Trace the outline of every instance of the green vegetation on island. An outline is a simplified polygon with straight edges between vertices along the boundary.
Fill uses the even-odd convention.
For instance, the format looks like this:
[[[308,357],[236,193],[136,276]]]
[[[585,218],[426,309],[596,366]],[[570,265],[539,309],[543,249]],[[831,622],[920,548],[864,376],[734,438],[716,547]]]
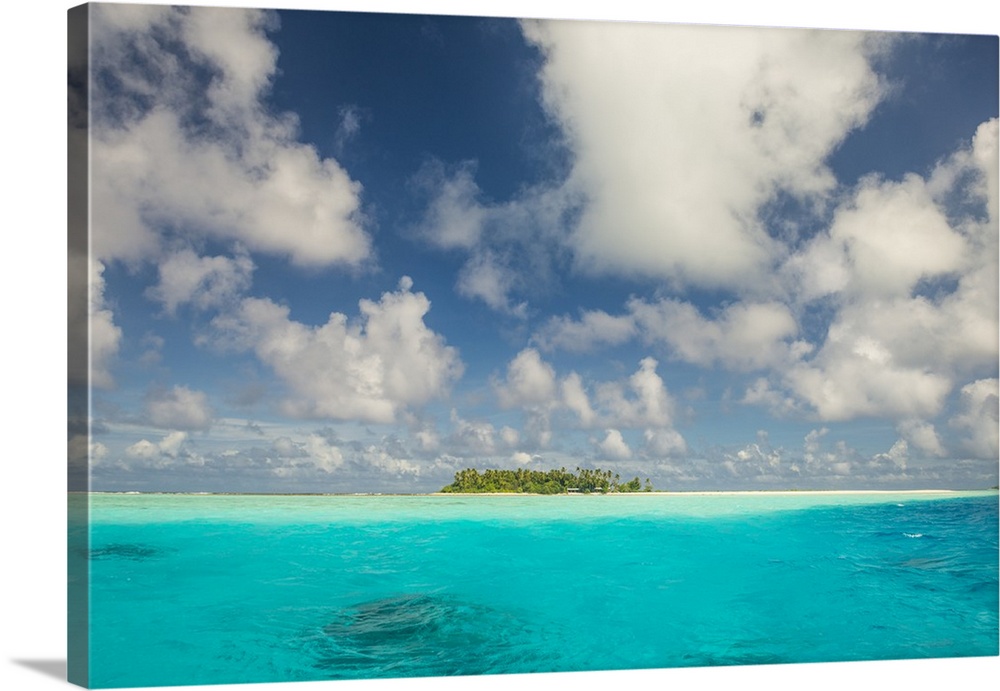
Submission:
[[[564,468],[542,471],[519,468],[515,470],[501,469],[487,469],[481,473],[472,467],[457,472],[453,483],[442,488],[441,493],[520,493],[543,494],[594,493],[624,493],[654,490],[648,477],[642,484],[638,476],[623,483],[619,475],[608,470],[576,468],[575,473],[569,472]]]

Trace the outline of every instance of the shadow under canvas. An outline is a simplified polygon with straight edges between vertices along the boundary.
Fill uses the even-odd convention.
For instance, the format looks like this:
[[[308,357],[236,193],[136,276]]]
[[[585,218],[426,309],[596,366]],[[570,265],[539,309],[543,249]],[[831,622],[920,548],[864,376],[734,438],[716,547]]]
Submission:
[[[21,666],[35,671],[46,676],[52,677],[63,681],[67,680],[67,659],[13,659],[12,662]]]

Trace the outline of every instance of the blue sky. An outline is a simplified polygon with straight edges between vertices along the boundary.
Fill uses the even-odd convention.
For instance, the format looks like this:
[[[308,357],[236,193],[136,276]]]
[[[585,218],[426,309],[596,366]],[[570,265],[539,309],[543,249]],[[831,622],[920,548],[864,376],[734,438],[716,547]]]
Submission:
[[[465,467],[599,467],[647,478],[661,489],[985,487],[997,484],[997,140],[997,37],[587,22],[96,5],[92,17],[92,192],[90,284],[92,435],[70,438],[71,461],[90,459],[93,490],[432,492]]]

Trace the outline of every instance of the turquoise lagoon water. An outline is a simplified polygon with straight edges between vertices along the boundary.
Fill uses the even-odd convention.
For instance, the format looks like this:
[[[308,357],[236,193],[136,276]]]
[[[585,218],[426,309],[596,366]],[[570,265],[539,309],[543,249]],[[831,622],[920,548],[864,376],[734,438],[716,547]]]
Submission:
[[[947,494],[535,496],[326,496],[90,495],[90,545],[69,555],[90,568],[90,686],[112,687],[620,669],[997,655],[998,651],[998,503],[997,492]]]

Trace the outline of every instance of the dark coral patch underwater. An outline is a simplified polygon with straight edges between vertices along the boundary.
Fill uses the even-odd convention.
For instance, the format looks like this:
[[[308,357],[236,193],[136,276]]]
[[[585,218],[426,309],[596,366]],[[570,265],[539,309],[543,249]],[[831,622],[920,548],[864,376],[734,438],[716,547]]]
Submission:
[[[128,543],[113,543],[103,547],[90,549],[87,555],[91,560],[112,559],[121,559],[139,561],[148,559],[160,556],[165,553],[165,550],[147,545]]]

